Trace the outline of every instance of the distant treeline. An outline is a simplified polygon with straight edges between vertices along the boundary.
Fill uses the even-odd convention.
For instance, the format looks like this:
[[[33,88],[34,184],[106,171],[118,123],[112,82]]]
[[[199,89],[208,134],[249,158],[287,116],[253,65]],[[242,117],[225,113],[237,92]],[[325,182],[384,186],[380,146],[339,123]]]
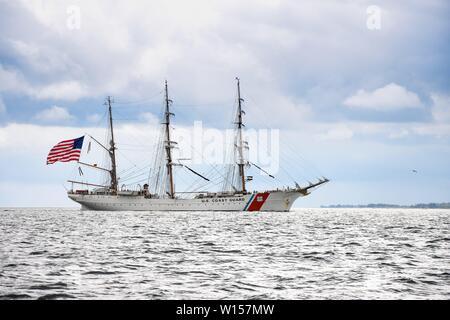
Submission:
[[[440,209],[444,208],[446,209],[450,209],[450,202],[446,202],[448,203],[422,203],[411,205],[402,205],[386,204],[380,203],[376,204],[358,205],[335,205],[321,206],[321,208],[421,208]]]

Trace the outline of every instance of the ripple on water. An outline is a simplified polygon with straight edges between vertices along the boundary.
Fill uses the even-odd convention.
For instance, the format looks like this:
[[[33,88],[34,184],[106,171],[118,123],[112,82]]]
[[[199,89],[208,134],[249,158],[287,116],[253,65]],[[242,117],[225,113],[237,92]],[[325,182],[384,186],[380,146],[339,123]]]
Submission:
[[[98,270],[94,270],[92,271],[88,271],[81,274],[86,275],[111,275],[118,274],[121,272],[115,271],[106,271]]]
[[[72,295],[64,293],[54,293],[50,294],[46,294],[37,298],[39,300],[50,300],[67,299],[75,299],[76,297]]]
[[[49,252],[45,250],[41,250],[43,251],[34,251],[30,252],[30,255],[43,255]]]
[[[18,264],[12,263],[8,264],[7,264],[2,267],[4,268],[14,268],[18,266]]]
[[[23,299],[29,299],[33,298],[29,295],[27,294],[20,294],[10,293],[12,294],[8,294],[0,295],[0,299],[2,300],[6,300]]]
[[[438,239],[434,239],[432,240],[426,241],[426,243],[430,243],[445,242],[450,242],[450,238],[436,238]]]
[[[419,283],[419,282],[413,279],[404,277],[400,277],[402,278],[397,278],[393,280],[400,283],[415,284]]]
[[[57,283],[53,283],[38,285],[34,285],[29,287],[29,289],[34,290],[45,290],[60,289],[64,289],[68,287],[68,286],[66,283],[62,282],[55,282]]]
[[[349,243],[344,243],[343,245],[344,247],[351,246],[361,246],[363,245],[358,242],[347,242]]]
[[[165,254],[178,253],[182,253],[185,251],[181,249],[170,249],[168,250],[162,250],[161,253]]]
[[[228,250],[222,249],[212,249],[209,251],[214,252],[218,252],[228,254],[242,253],[242,251],[237,249]]]

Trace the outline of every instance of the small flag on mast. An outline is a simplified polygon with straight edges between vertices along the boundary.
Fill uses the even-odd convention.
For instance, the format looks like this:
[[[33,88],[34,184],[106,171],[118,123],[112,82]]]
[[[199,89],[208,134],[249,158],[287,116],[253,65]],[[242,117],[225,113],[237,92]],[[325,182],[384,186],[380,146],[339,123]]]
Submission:
[[[80,157],[82,146],[83,146],[84,136],[74,139],[61,141],[51,149],[47,157],[47,165],[52,164],[59,161],[60,162],[78,161]]]

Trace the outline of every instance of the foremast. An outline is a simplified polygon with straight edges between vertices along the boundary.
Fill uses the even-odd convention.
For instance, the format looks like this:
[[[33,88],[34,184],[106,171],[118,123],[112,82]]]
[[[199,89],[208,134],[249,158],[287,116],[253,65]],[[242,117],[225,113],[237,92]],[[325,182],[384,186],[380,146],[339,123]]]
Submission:
[[[167,192],[171,199],[175,198],[174,182],[173,175],[172,150],[172,144],[170,130],[170,117],[175,114],[170,112],[170,104],[173,101],[169,99],[168,92],[168,85],[166,79],[165,84],[165,124],[164,122],[165,128],[165,134],[166,142],[165,140],[166,161],[167,173],[169,181],[169,189]]]

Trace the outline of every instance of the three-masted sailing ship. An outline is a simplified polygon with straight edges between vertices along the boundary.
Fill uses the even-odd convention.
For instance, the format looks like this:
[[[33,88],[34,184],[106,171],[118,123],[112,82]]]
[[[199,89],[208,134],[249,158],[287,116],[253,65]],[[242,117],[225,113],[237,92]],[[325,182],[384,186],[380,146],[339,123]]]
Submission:
[[[246,184],[253,178],[246,175],[246,168],[251,165],[261,170],[262,168],[246,160],[244,156],[244,149],[248,145],[243,136],[243,117],[242,102],[239,79],[237,77],[237,111],[236,109],[234,144],[234,161],[223,176],[223,190],[214,192],[213,191],[189,192],[192,196],[186,197],[179,194],[175,188],[174,177],[174,166],[182,166],[203,179],[208,180],[208,178],[189,167],[173,160],[172,150],[177,142],[172,141],[171,126],[171,118],[174,114],[171,110],[172,101],[169,97],[167,81],[165,83],[164,106],[161,141],[155,149],[156,156],[153,170],[155,179],[150,180],[139,190],[119,190],[119,184],[120,178],[117,173],[116,154],[116,144],[114,134],[111,98],[107,98],[106,105],[108,109],[109,139],[107,147],[94,138],[90,137],[105,150],[110,162],[109,168],[105,168],[79,161],[78,164],[105,171],[109,176],[109,184],[107,185],[71,180],[72,187],[68,192],[68,197],[82,206],[84,210],[133,211],[289,211],[297,198],[308,195],[315,188],[328,182],[328,179],[322,177],[315,183],[302,187],[296,183],[293,187],[261,191],[250,191]],[[80,189],[74,187],[79,185],[84,186]],[[184,196],[187,192],[182,192]]]

